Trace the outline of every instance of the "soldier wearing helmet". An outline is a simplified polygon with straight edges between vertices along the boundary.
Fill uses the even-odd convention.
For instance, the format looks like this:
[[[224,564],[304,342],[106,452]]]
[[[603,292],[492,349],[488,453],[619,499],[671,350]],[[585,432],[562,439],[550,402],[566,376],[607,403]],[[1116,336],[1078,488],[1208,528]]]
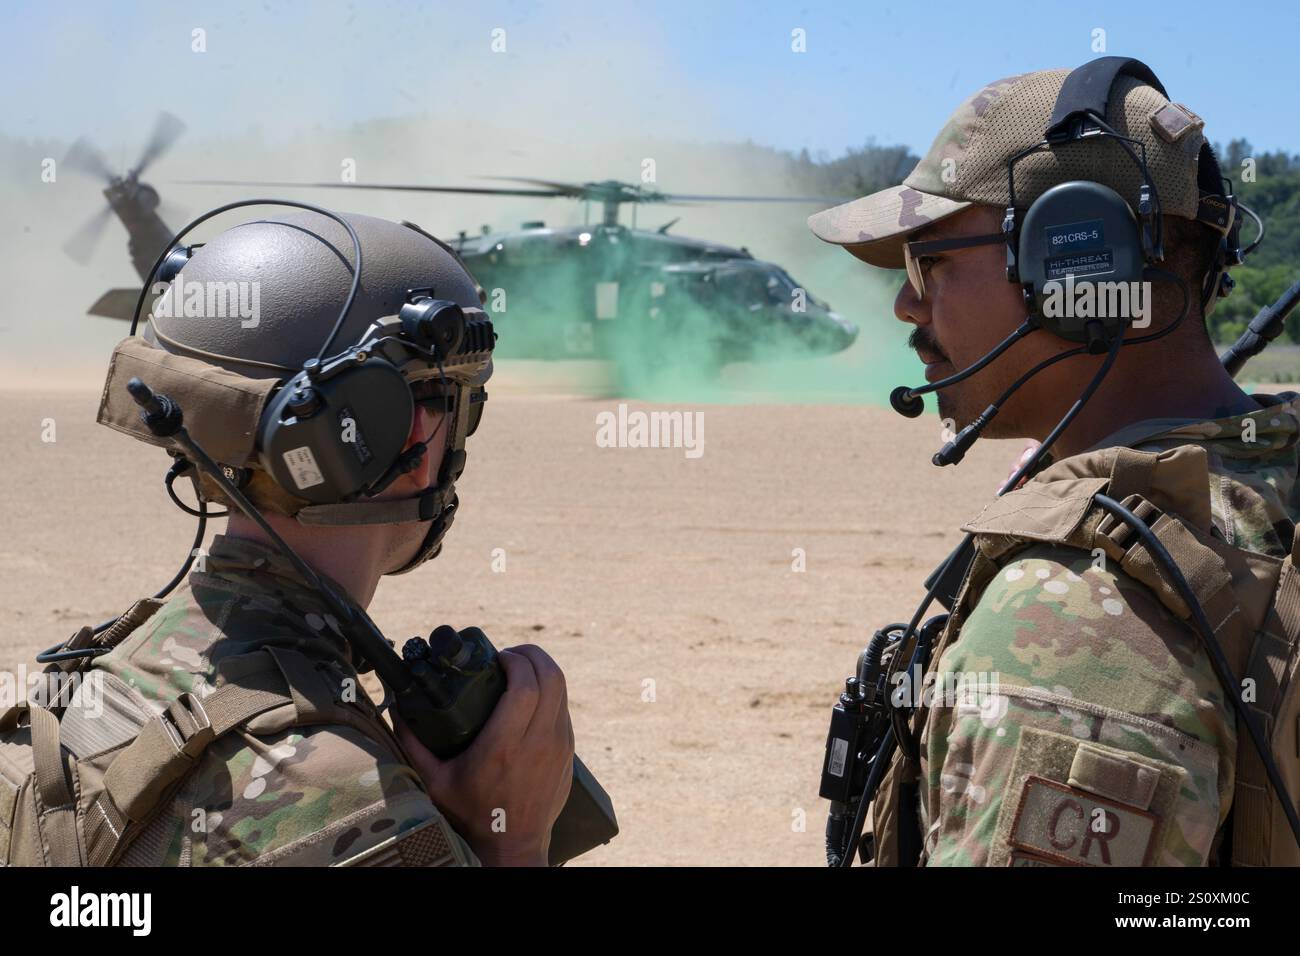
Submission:
[[[395,734],[358,683],[359,661],[331,611],[254,521],[230,506],[228,526],[212,542],[200,565],[167,601],[140,602],[113,627],[91,669],[146,713],[179,713],[180,737],[212,691],[271,658],[293,700],[245,720],[205,746],[193,767],[145,819],[129,815],[135,835],[109,862],[143,865],[344,864],[545,864],[550,830],[569,792],[574,746],[563,675],[549,655],[533,645],[501,651],[507,688],[477,739],[459,756],[440,761],[399,721]],[[436,554],[457,507],[455,484],[464,466],[464,442],[477,425],[490,366],[490,341],[478,367],[451,369],[438,360],[376,369],[329,426],[343,430],[344,460],[326,461],[306,447],[275,445],[267,421],[293,435],[330,381],[329,356],[400,318],[437,324],[439,312],[479,309],[479,289],[453,251],[415,226],[348,213],[337,220],[321,210],[282,213],[229,228],[201,246],[173,250],[163,274],[170,282],[155,303],[144,335],[118,346],[99,421],[147,441],[117,394],[121,369],[200,368],[204,386],[184,401],[186,426],[309,567],[364,610],[385,575],[408,572]],[[201,501],[230,503],[214,480],[190,472]],[[353,486],[337,486],[338,473],[356,475]],[[359,366],[378,359],[353,356]]]

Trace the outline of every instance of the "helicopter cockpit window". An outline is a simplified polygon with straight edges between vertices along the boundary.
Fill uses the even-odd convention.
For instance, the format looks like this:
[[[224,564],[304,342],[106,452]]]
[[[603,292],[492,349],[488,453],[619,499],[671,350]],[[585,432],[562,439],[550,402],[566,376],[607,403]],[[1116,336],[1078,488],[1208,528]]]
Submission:
[[[789,305],[793,300],[797,285],[789,275],[780,270],[773,270],[767,274],[766,287],[768,297],[771,302],[778,305]]]
[[[507,251],[513,264],[533,265],[548,262],[556,258],[557,252],[555,245],[550,236],[516,238],[507,242]]]
[[[796,301],[796,292],[801,293],[800,298],[804,303],[822,307],[826,307],[824,302],[817,298],[785,271],[779,268],[773,268],[768,281],[769,294],[773,295],[773,301],[788,306]]]
[[[739,304],[747,307],[766,303],[769,299],[766,283],[766,278],[762,273],[751,270],[738,271],[727,274],[720,276],[719,291],[725,293]]]

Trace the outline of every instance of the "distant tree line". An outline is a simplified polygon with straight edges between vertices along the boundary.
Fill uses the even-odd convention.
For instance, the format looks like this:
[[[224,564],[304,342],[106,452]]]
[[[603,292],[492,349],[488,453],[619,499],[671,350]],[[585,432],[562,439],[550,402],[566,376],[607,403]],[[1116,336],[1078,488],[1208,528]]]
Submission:
[[[1238,198],[1264,220],[1266,231],[1264,241],[1243,266],[1233,269],[1231,273],[1237,284],[1233,294],[1221,302],[1210,317],[1210,330],[1215,341],[1227,342],[1236,338],[1261,307],[1272,303],[1291,285],[1300,279],[1300,156],[1279,152],[1255,153],[1245,139],[1230,141],[1226,148],[1216,145],[1223,173],[1231,179]],[[1300,342],[1300,317],[1293,313],[1287,324],[1286,338]],[[1242,230],[1243,241],[1253,241],[1256,234],[1253,222],[1247,221]]]
[[[1247,140],[1235,139],[1225,146],[1215,145],[1223,173],[1231,179],[1237,196],[1264,219],[1267,237],[1246,264],[1231,271],[1237,286],[1232,295],[1218,304],[1209,320],[1211,336],[1218,342],[1234,341],[1261,307],[1274,301],[1300,277],[1300,155],[1276,152],[1255,153]],[[812,155],[806,150],[786,155],[790,177],[799,190],[826,196],[860,196],[900,183],[920,159],[904,146],[881,146],[869,140],[864,146],[847,150],[844,155],[833,159],[824,154]],[[1288,323],[1286,338],[1300,343],[1300,309]],[[1248,218],[1242,229],[1242,239],[1248,243],[1256,236],[1254,224]]]

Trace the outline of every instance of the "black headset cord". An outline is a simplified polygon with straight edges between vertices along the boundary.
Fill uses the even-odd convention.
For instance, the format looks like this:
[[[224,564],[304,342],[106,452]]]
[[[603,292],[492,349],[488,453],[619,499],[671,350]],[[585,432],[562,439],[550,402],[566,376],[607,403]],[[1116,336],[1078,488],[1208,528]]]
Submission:
[[[1044,369],[1064,360],[1087,352],[1086,347],[1081,346],[1050,357],[1039,363],[1018,378],[987,408],[933,456],[932,463],[939,467],[959,463],[988,425],[1014,393],[1028,381]],[[1147,271],[1178,285],[1183,297],[1183,304],[1179,316],[1166,327],[1155,332],[1125,340],[1124,346],[1133,346],[1161,338],[1171,333],[1184,321],[1190,307],[1190,290],[1187,284],[1180,276],[1158,267],[1148,266]]]
[[[998,497],[1013,490],[1025,476],[1033,471],[1051,446],[1074,420],[1099,387],[1111,369],[1124,343],[1122,331],[1111,343],[1107,355],[1100,368],[1076,401],[1040,445],[1031,458],[1024,463],[1004,486]],[[872,762],[872,769],[859,801],[850,835],[850,841],[840,862],[841,867],[851,866],[862,834],[867,810],[897,744],[897,724],[895,730],[884,737]],[[902,641],[906,642],[916,631],[917,626],[934,598],[947,570],[973,546],[974,535],[968,532],[961,544],[952,552],[940,573],[933,576],[931,584],[903,634]],[[916,659],[921,649],[918,645],[909,664],[909,671],[917,663]],[[1143,337],[1145,341],[1169,330]]]
[[[1103,494],[1095,494],[1093,500],[1134,531],[1191,611],[1191,626],[1203,643],[1216,674],[1232,702],[1239,720],[1244,723],[1264,766],[1271,784],[1281,799],[1293,835],[1300,847],[1300,820],[1261,729],[1238,692],[1239,686],[1202,606],[1176,563],[1149,525],[1121,503]]]
[[[199,493],[196,480],[196,494],[199,507],[197,511],[183,504],[175,494],[172,484],[176,477],[193,467],[186,459],[179,459],[168,472],[165,483],[169,496],[183,510],[198,517],[195,536],[186,559],[180,569],[166,585],[152,596],[151,600],[160,600],[170,594],[189,573],[201,548],[205,535],[208,517],[223,517],[230,512],[212,514],[207,511],[208,503]],[[96,657],[109,652],[112,647],[96,646],[71,650],[64,650],[69,641],[65,640],[38,654],[35,659],[40,665],[90,657]],[[103,622],[93,628],[91,633],[98,635],[109,629],[120,620],[123,614]]]

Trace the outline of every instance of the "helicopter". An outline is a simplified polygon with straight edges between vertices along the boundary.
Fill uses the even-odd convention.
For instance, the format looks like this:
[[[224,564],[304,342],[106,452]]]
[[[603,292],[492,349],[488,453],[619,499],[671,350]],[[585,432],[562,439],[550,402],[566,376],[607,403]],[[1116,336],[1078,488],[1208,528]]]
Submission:
[[[163,207],[157,189],[139,179],[144,170],[170,149],[185,129],[185,124],[172,114],[163,111],[157,118],[152,132],[136,164],[123,174],[115,174],[98,148],[83,136],[73,143],[63,161],[63,167],[105,182],[103,194],[108,204],[87,221],[62,247],[75,262],[87,263],[110,219],[115,214],[127,230],[129,256],[141,282],[145,280],[156,258],[170,243],[174,231],[163,219],[159,211]],[[88,308],[88,314],[130,321],[139,295],[139,288],[110,289]]]
[[[318,183],[212,180],[190,180],[187,184],[247,187],[377,190],[493,196],[564,198],[584,202],[584,225],[553,229],[541,221],[524,222],[517,231],[495,232],[485,225],[477,236],[464,231],[448,241],[480,285],[499,335],[497,355],[549,359],[638,357],[639,363],[669,354],[709,367],[779,355],[829,355],[846,349],[856,340],[859,328],[806,289],[778,265],[755,258],[747,249],[668,233],[680,216],[652,230],[636,229],[636,207],[646,203],[771,202],[828,205],[844,201],[834,197],[805,197],[673,194],[614,180],[580,183],[510,177],[484,177],[519,185],[487,187],[323,182]],[[621,206],[632,206],[632,226],[619,223]],[[601,206],[600,222],[591,223],[591,204]]]
[[[827,355],[849,348],[859,329],[810,292],[776,264],[756,259],[746,248],[668,234],[680,216],[650,231],[636,228],[636,207],[645,203],[772,202],[830,205],[843,200],[835,197],[805,197],[669,194],[614,180],[580,184],[490,176],[523,185],[495,187],[333,183],[241,182],[222,180],[185,181],[202,185],[365,189],[582,200],[586,212],[584,226],[549,228],[541,221],[525,222],[518,231],[493,233],[486,225],[475,237],[463,231],[449,241],[485,292],[485,305],[501,333],[498,355],[541,359],[642,357],[652,362],[670,353],[710,367],[775,354]],[[159,192],[139,177],[174,144],[186,127],[180,119],[162,112],[137,163],[124,174],[115,176],[99,150],[85,138],[75,141],[64,161],[68,168],[103,180],[106,205],[63,246],[75,261],[85,262],[114,214],[127,230],[129,257],[142,282],[175,233],[161,215]],[[131,321],[139,288],[107,290],[87,311],[91,315]],[[632,205],[632,226],[618,222],[622,205]],[[601,222],[590,223],[591,203],[602,206]]]

